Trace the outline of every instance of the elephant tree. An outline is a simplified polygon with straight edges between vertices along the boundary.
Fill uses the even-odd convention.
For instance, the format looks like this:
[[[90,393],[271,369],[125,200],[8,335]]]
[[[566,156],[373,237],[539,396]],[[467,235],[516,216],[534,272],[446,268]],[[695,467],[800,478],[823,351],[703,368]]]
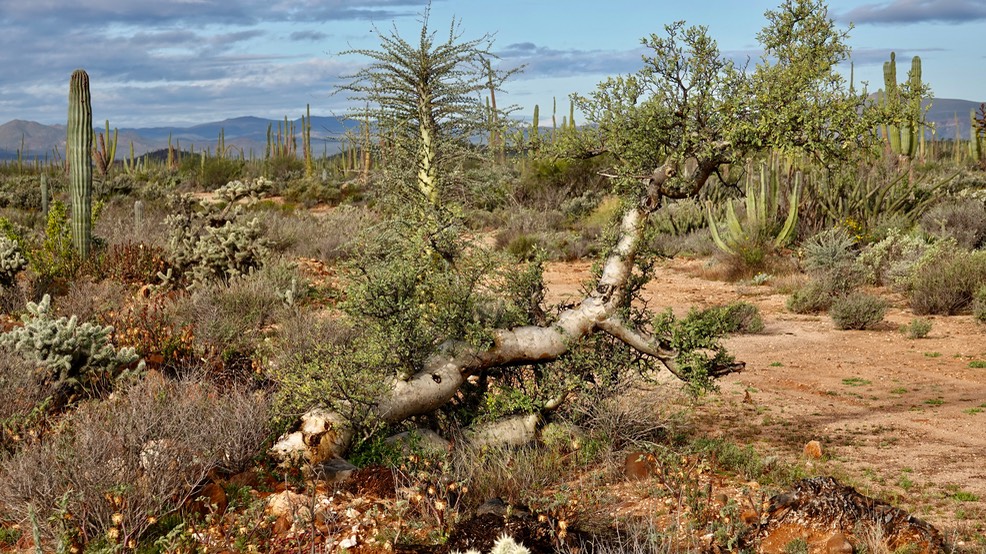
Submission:
[[[472,393],[490,392],[489,377],[512,366],[542,367],[572,354],[588,342],[602,337],[687,381],[701,384],[743,368],[720,347],[715,325],[676,324],[670,315],[652,317],[632,302],[647,278],[652,259],[644,240],[649,216],[665,197],[693,196],[724,165],[769,147],[805,152],[825,160],[837,160],[873,138],[860,109],[865,99],[846,90],[834,67],[848,55],[844,34],[836,29],[820,2],[789,0],[767,15],[768,24],[759,35],[765,54],[753,71],[745,72],[721,55],[703,27],[666,26],[666,34],[643,41],[653,51],[637,74],[606,80],[593,95],[576,100],[593,124],[565,134],[562,142],[571,156],[612,155],[617,168],[613,187],[625,200],[616,238],[584,300],[550,317],[538,309],[541,291],[537,262],[522,271],[466,239],[455,207],[444,201],[442,180],[460,174],[459,159],[443,154],[468,151],[482,112],[478,92],[488,85],[488,71],[472,63],[490,54],[483,41],[460,41],[454,26],[447,42],[436,44],[425,22],[418,45],[394,35],[382,37],[382,51],[356,51],[374,61],[344,88],[370,108],[377,132],[405,153],[410,170],[403,173],[403,193],[353,266],[346,309],[359,343],[358,353],[333,353],[317,371],[338,375],[330,388],[344,390],[355,370],[372,373],[362,395],[353,387],[329,404],[331,413],[317,428],[324,435],[327,420],[334,428],[331,440],[311,441],[345,450],[355,435],[352,413],[388,425],[433,412]],[[560,406],[572,390],[572,375],[561,375],[562,386],[552,387],[521,416],[529,431],[537,416]]]

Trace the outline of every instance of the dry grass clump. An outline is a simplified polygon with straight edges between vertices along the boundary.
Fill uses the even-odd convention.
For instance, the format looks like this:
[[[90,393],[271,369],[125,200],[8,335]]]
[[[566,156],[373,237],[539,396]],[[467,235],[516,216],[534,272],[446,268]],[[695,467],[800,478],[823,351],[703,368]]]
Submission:
[[[102,545],[108,548],[130,548],[155,521],[175,511],[185,502],[210,471],[239,471],[251,460],[268,436],[268,405],[260,396],[238,390],[221,391],[210,385],[193,381],[172,382],[160,377],[150,377],[117,393],[116,397],[104,402],[92,402],[81,406],[45,437],[20,449],[0,465],[0,505],[9,517],[39,531],[46,550],[71,546]]]

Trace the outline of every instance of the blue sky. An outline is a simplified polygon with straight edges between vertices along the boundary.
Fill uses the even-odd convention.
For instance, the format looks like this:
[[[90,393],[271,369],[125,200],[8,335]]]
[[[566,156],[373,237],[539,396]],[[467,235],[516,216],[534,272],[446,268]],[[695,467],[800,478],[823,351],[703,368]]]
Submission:
[[[330,94],[342,76],[357,70],[363,59],[338,54],[348,48],[375,48],[379,31],[389,32],[394,24],[404,37],[414,39],[425,1],[409,0],[0,0],[0,123],[15,119],[64,124],[69,75],[78,66],[90,73],[95,121],[123,127],[200,123],[244,115],[278,118],[300,116],[308,103],[316,115],[342,114],[346,108],[345,96]],[[527,64],[526,72],[511,81],[500,101],[518,105],[528,117],[537,103],[544,118],[557,96],[559,117],[567,112],[567,94],[590,92],[605,76],[633,72],[641,66],[640,38],[661,31],[664,24],[680,19],[707,26],[723,51],[740,58],[758,56],[755,36],[764,23],[763,12],[776,6],[780,0],[568,0],[433,0],[430,26],[446,33],[453,17],[460,18],[465,39],[495,33],[494,50],[501,53],[503,68]],[[986,101],[986,0],[829,0],[830,15],[842,24],[855,23],[851,36],[857,80],[868,80],[872,91],[882,86],[882,63],[896,50],[901,81],[914,54],[922,56],[924,77],[937,97]]]

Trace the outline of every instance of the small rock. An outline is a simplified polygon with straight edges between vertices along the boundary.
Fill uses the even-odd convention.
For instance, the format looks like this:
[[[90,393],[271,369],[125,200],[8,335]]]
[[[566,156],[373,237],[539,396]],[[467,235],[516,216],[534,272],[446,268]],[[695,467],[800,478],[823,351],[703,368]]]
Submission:
[[[854,550],[846,535],[841,532],[836,532],[825,543],[826,554],[852,554]]]
[[[222,487],[216,483],[210,482],[204,486],[196,493],[192,497],[186,504],[185,509],[187,512],[196,514],[203,517],[211,513],[224,514],[228,506],[228,499],[226,494]]]
[[[399,447],[404,454],[409,454],[413,451],[428,453],[432,452],[443,453],[447,453],[452,446],[450,442],[442,437],[437,433],[429,429],[419,428],[397,434],[385,439],[386,444]]]
[[[822,448],[820,442],[816,440],[812,440],[805,444],[803,451],[804,456],[811,459],[820,459],[822,455]]]
[[[313,464],[305,468],[311,476],[320,481],[331,483],[341,483],[350,477],[358,468],[344,459],[338,457],[322,461],[317,464]]]
[[[637,480],[648,478],[655,474],[657,467],[657,461],[655,456],[650,453],[639,451],[629,452],[625,458],[624,473],[628,479]]]

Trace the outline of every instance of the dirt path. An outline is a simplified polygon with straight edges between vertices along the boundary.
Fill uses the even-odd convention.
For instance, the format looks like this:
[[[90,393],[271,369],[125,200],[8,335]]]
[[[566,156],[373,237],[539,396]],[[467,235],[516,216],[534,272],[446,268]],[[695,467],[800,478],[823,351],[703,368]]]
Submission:
[[[670,305],[679,314],[689,309],[742,300],[759,305],[767,327],[763,334],[733,337],[726,342],[733,355],[747,363],[746,371],[720,380],[721,392],[704,400],[698,412],[708,432],[755,445],[762,452],[797,461],[807,440],[820,440],[825,454],[820,470],[848,481],[865,493],[885,497],[945,528],[963,526],[986,531],[986,398],[986,368],[971,367],[969,362],[986,361],[986,326],[978,325],[971,316],[935,317],[929,337],[913,341],[896,329],[914,318],[901,298],[879,291],[894,301],[882,327],[871,331],[837,331],[828,315],[805,316],[788,313],[784,306],[786,297],[769,286],[740,285],[706,279],[701,260],[673,260],[660,267],[643,295],[656,310]],[[579,299],[581,282],[589,276],[589,263],[551,264],[544,273],[551,301]],[[742,402],[748,390],[752,402]]]

